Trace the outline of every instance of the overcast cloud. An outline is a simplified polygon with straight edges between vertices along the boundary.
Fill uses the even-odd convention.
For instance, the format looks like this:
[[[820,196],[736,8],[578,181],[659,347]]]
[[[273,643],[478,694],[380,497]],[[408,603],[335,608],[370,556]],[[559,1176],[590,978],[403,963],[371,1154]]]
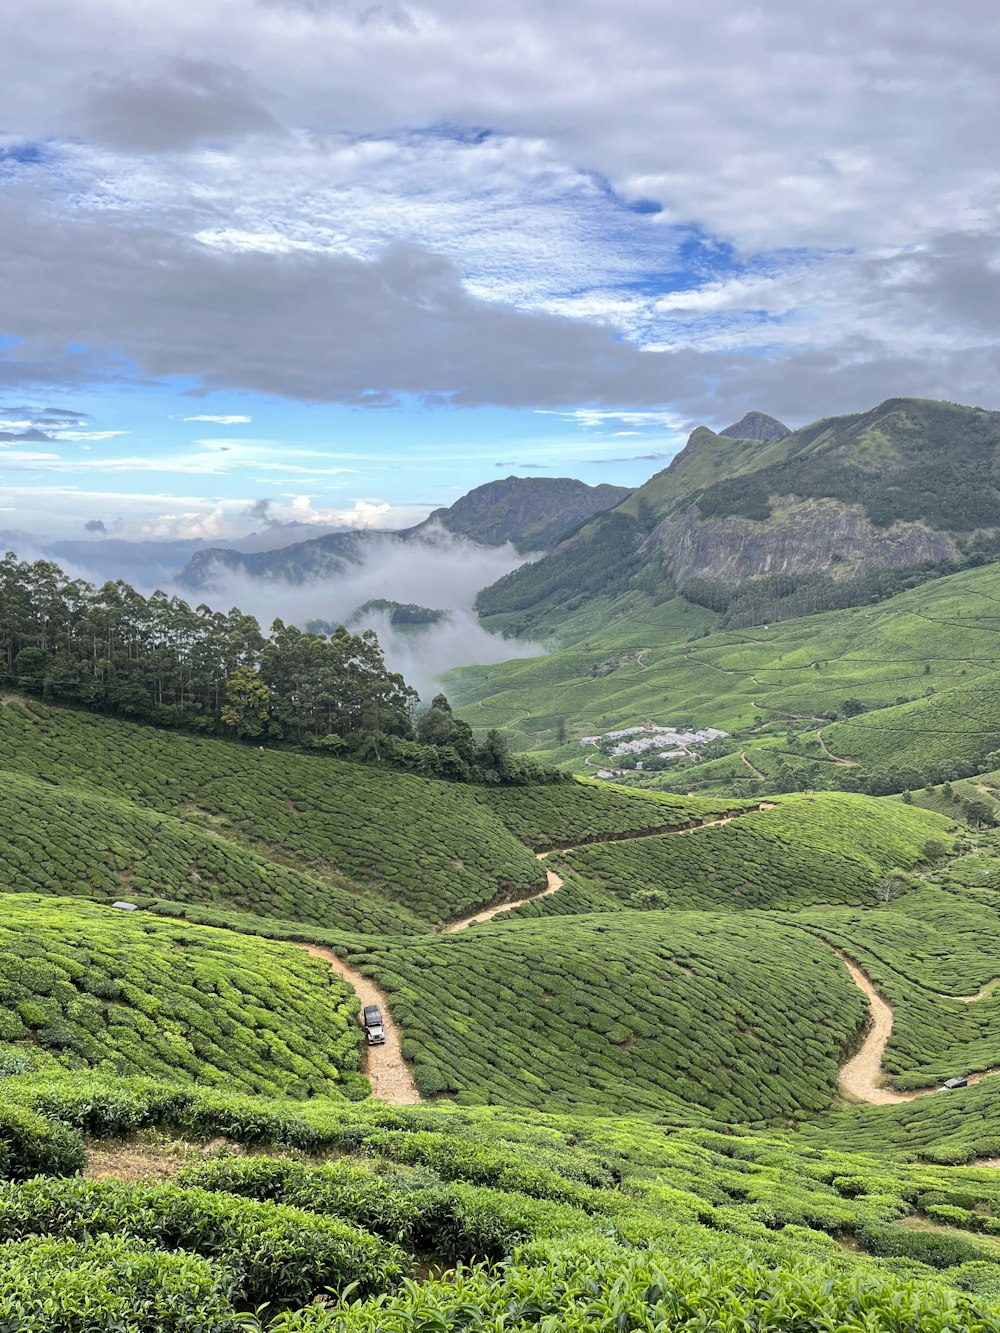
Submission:
[[[528,415],[473,466],[459,441],[454,485],[425,467],[428,442],[400,412],[451,409],[562,413],[560,427],[595,439],[594,465],[659,463],[695,421],[723,426],[754,406],[796,424],[907,392],[1000,407],[1000,171],[994,146],[1000,115],[1000,16],[979,0],[935,6],[913,0],[739,3],[722,0],[512,0],[502,7],[333,0],[176,0],[150,13],[130,0],[6,0],[0,58],[0,390],[13,401],[44,401],[85,389],[88,413],[0,420],[0,478],[26,503],[30,487],[89,490],[89,477],[165,474],[175,495],[161,521],[240,513],[272,473],[286,505],[305,494],[318,512],[353,512],[357,503],[400,508],[421,486],[389,474],[406,462],[370,467],[378,442],[345,442],[339,417],[321,430],[310,405],[380,411],[394,449],[411,448],[415,476],[434,478],[428,503],[447,503],[508,456],[527,469],[566,468],[559,440],[531,440]],[[223,443],[198,438],[211,425],[258,431],[261,399],[287,405],[288,433]],[[153,392],[179,399],[153,419]],[[220,477],[212,497],[197,478]]]

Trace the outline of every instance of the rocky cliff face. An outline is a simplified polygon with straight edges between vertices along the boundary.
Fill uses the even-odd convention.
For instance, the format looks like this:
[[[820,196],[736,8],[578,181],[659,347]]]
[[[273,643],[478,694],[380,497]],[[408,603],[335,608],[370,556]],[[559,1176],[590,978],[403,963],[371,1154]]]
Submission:
[[[865,567],[897,567],[956,558],[959,552],[953,540],[918,523],[898,522],[885,529],[874,526],[859,506],[848,506],[834,500],[800,500],[793,497],[777,497],[773,515],[766,523],[735,516],[702,519],[696,504],[664,520],[652,533],[648,545],[661,549],[666,568],[678,584],[695,577],[708,577],[735,585],[756,576],[790,572],[798,573],[823,572],[845,577]]]

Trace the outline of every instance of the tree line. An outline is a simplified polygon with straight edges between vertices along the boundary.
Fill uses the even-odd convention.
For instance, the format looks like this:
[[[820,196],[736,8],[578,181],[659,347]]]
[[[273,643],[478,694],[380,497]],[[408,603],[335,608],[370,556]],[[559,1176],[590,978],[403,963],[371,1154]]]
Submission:
[[[329,633],[304,631],[276,619],[265,635],[255,618],[235,608],[225,613],[158,591],[146,597],[121,580],[97,586],[68,576],[50,561],[21,562],[9,552],[0,561],[0,683],[24,693],[110,715],[254,742],[310,747],[462,781],[516,784],[558,780],[560,774],[511,753],[500,733],[491,731],[481,743],[463,720],[455,718],[444,696],[437,696],[430,709],[415,718],[418,696],[399,673],[388,670],[375,632],[352,633],[339,624]]]

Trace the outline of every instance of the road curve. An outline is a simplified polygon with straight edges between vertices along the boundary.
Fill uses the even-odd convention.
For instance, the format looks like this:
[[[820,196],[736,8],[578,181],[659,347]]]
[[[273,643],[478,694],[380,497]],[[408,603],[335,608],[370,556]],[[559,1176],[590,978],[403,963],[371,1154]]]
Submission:
[[[401,1037],[385,996],[372,980],[351,968],[329,949],[314,945],[296,944],[311,955],[325,960],[332,970],[353,988],[362,1005],[377,1004],[381,1010],[386,1040],[384,1045],[367,1048],[366,1072],[374,1097],[394,1105],[413,1105],[423,1100],[403,1055]],[[563,887],[564,881],[555,871],[546,868],[546,887],[537,894],[496,905],[446,926],[442,933],[453,933],[554,893]],[[677,836],[695,832],[703,828],[727,824],[737,816],[728,815],[675,830],[657,830],[641,836]],[[562,855],[573,847],[536,852],[536,859],[543,861],[551,855]],[[623,841],[638,836],[631,832],[605,841]],[[774,808],[772,803],[762,802],[758,808],[761,813]]]
[[[860,1048],[838,1071],[838,1083],[841,1089],[852,1097],[872,1105],[900,1104],[938,1093],[940,1085],[904,1092],[893,1091],[883,1085],[882,1059],[893,1027],[893,1009],[861,967],[836,946],[830,945],[847,968],[853,981],[869,1001],[869,1026]],[[991,995],[996,984],[992,982],[975,996],[950,997],[965,1003],[975,1003]],[[969,1084],[977,1083],[994,1071],[982,1071],[968,1076]]]

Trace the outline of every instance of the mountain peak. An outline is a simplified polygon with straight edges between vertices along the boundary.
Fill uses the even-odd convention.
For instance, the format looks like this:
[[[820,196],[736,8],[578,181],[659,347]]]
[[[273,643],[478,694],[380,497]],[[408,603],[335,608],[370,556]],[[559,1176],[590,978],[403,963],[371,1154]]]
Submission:
[[[759,411],[748,411],[740,421],[719,432],[720,435],[729,438],[759,441],[763,443],[770,443],[780,440],[791,433],[790,429],[777,419]]]

